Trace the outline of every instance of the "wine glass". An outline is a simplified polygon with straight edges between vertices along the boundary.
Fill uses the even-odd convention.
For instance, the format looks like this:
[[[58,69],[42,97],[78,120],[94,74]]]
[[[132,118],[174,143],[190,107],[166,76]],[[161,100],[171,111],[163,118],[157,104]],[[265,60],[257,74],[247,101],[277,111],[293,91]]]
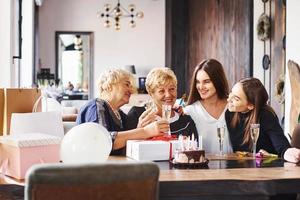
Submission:
[[[256,152],[257,138],[258,140],[260,129],[260,124],[250,124],[250,134],[253,144],[253,156],[255,159]]]
[[[145,107],[146,110],[151,109],[152,112],[156,112],[157,110],[157,108],[155,104],[152,100],[150,100],[146,102]]]
[[[223,146],[225,135],[225,131],[226,125],[224,124],[218,124],[217,127],[217,134],[219,142],[219,155],[221,156],[225,155],[223,153]]]
[[[169,121],[171,116],[172,106],[167,104],[163,104],[162,107],[162,118],[168,121]],[[168,136],[172,136],[171,135],[170,127],[167,134]]]

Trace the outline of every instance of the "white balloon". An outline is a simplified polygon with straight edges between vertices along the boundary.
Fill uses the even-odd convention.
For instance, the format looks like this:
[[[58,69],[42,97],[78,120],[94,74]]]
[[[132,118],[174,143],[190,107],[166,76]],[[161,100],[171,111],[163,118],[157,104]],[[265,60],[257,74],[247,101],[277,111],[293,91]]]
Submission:
[[[84,123],[74,127],[65,135],[62,141],[60,151],[60,157],[63,163],[95,163],[104,162],[108,157],[111,151],[112,147],[112,140],[109,133],[102,125],[95,123],[90,122],[88,123]]]

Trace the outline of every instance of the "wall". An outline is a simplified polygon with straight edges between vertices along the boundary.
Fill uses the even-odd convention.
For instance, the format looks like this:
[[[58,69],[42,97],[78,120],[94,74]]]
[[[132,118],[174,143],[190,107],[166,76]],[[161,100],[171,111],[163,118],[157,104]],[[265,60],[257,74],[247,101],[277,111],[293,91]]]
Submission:
[[[287,3],[287,20],[286,29],[287,33],[286,42],[286,62],[291,59],[299,64],[300,64],[300,44],[299,40],[300,32],[300,24],[299,17],[300,5],[300,1],[298,0],[288,0]],[[290,126],[289,122],[290,118],[291,96],[291,92],[288,68],[286,67],[285,91],[285,98],[286,96],[285,103],[285,133],[289,132]]]
[[[22,14],[23,18],[22,25],[22,59],[14,59],[13,61],[13,56],[19,56],[18,35],[18,0],[12,0],[6,1],[2,0],[0,3],[0,30],[6,30],[4,31],[0,31],[0,43],[2,48],[0,48],[0,87],[30,87],[32,83],[33,51],[33,12],[34,4],[33,0],[27,0],[22,2]]]
[[[24,0],[22,2],[23,5],[22,10],[23,19],[22,24],[22,56],[20,68],[20,86],[23,87],[31,87],[33,80],[33,75],[32,75],[34,63],[33,65],[33,60],[34,56],[33,53],[34,47],[33,49],[34,19],[34,1],[32,0],[28,0],[24,1]]]
[[[1,46],[0,51],[0,87],[9,87],[13,85],[14,79],[13,62],[12,64],[13,49],[12,45],[13,45],[12,41],[13,33],[14,28],[12,26],[13,16],[12,11],[13,13],[13,1],[6,1],[1,0],[0,3],[0,42]]]
[[[264,12],[264,8],[263,3],[262,1],[254,1],[253,8],[253,53],[253,76],[260,79],[264,84],[266,73],[265,75],[265,71],[262,66],[262,60],[264,53],[264,43],[257,38],[257,28],[256,30],[257,22],[258,20],[260,15]],[[267,6],[266,8],[266,12],[269,13],[269,10]]]
[[[285,53],[282,40],[286,32],[285,28],[286,12],[285,7],[282,0],[270,0],[264,4],[262,1],[254,1],[253,32],[253,76],[260,79],[264,85],[269,95],[270,104],[274,109],[281,123],[284,116],[284,105],[280,101],[277,95],[276,86],[280,76],[283,76],[285,72]],[[257,34],[257,24],[260,16],[264,11],[265,8],[265,13],[271,18],[271,29],[270,38],[265,41],[265,42],[258,39]],[[262,65],[263,55],[268,55],[270,59],[270,64],[268,69],[264,70]]]
[[[121,31],[115,31],[112,27],[108,29],[103,27],[103,20],[96,17],[97,12],[100,8],[102,12],[105,3],[110,3],[115,5],[116,1],[106,0],[88,0],[88,4],[86,0],[46,0],[40,8],[39,12],[40,42],[39,51],[42,67],[50,67],[53,74],[55,70],[55,52],[54,47],[55,31],[90,31],[94,32],[94,82],[96,81],[99,74],[105,69],[115,67],[121,67],[130,64],[135,64],[138,76],[146,75],[151,68],[157,66],[165,66],[165,0],[153,1],[149,0],[145,1],[138,1],[122,0],[121,3],[125,8],[131,3],[135,3],[137,10],[144,11],[144,19],[136,19],[137,25],[133,30],[128,25],[128,19],[121,19]],[[96,87],[93,92],[96,94]]]

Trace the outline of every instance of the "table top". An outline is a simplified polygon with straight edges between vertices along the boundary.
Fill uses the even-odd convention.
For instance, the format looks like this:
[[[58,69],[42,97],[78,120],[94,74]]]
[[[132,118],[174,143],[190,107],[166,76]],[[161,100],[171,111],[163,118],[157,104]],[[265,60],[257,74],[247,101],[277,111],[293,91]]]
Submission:
[[[256,159],[249,157],[239,157],[233,154],[226,156],[222,157],[211,155],[206,156],[209,160],[208,166],[202,169],[177,169],[172,166],[169,162],[156,162],[159,166],[161,170],[159,181],[189,181],[224,180],[251,180],[260,181],[264,180],[287,179],[300,179],[300,165],[286,162],[282,159],[278,158]]]
[[[157,162],[160,168],[160,175],[159,179],[160,185],[160,199],[195,199],[199,198],[210,199],[220,199],[224,200],[231,199],[269,199],[268,196],[280,194],[300,193],[300,169],[299,164],[288,163],[281,159],[265,159],[259,160],[252,157],[240,157],[233,154],[222,157],[211,155],[207,155],[209,162],[207,168],[199,169],[177,169],[173,167],[167,162]],[[285,195],[281,200],[286,198]]]
[[[234,179],[239,180],[261,180],[284,179],[300,179],[300,163],[296,164],[292,163],[284,162],[284,160],[279,158],[260,159],[255,159],[251,157],[241,157],[234,154],[230,154],[221,157],[216,155],[206,155],[209,161],[207,166],[199,169],[178,169],[173,166],[169,161],[160,161],[154,162],[159,165],[160,171],[160,181],[185,181],[198,180],[202,181],[209,180],[230,180]],[[4,176],[0,176],[0,184],[24,184],[24,180],[18,180],[10,177]],[[108,160],[112,161],[139,162],[130,158],[122,156],[110,156]]]
[[[211,195],[213,199],[231,199],[237,196],[249,195],[252,197],[263,196],[263,197],[280,193],[300,193],[300,169],[299,164],[285,162],[281,159],[264,159],[259,162],[251,157],[240,157],[233,154],[222,157],[211,155],[207,155],[209,162],[207,167],[202,169],[177,169],[170,165],[168,161],[156,162],[160,169],[159,183],[160,199],[181,199],[190,199],[199,198],[203,196]],[[24,180],[17,180],[3,175],[0,179],[0,187],[4,190],[7,185],[11,185],[14,189],[9,189],[14,192],[19,192],[24,189],[17,187],[24,185]],[[118,156],[110,156],[109,161],[139,162],[129,158]],[[0,195],[1,198],[1,190]]]
[[[198,169],[224,169],[243,168],[255,168],[276,167],[282,167],[285,165],[289,165],[282,159],[275,158],[255,159],[251,157],[243,157],[235,156],[232,154],[228,156],[219,157],[221,156],[209,155],[207,156],[208,162],[208,163],[209,164],[198,167]],[[176,166],[169,165],[169,163],[165,161],[161,161],[163,162],[156,162],[160,167],[161,170],[165,170],[176,169]],[[193,167],[191,163],[191,168]],[[292,165],[291,162],[290,165]]]

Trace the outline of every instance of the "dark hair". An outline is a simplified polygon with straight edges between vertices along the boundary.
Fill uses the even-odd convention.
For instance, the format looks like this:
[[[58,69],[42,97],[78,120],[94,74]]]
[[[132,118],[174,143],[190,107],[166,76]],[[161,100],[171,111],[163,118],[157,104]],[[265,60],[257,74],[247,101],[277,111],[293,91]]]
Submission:
[[[259,79],[255,78],[243,78],[245,79],[241,79],[238,83],[240,83],[245,94],[247,98],[247,101],[252,104],[254,108],[253,109],[249,111],[249,114],[247,118],[244,123],[245,123],[245,132],[243,140],[243,144],[249,144],[249,148],[253,146],[250,134],[250,124],[259,122],[259,115],[261,110],[264,109],[271,111],[274,115],[276,115],[274,111],[271,107],[267,105],[269,97],[267,92],[264,86]],[[237,125],[240,121],[240,114],[235,112],[231,123],[232,128],[237,126]]]
[[[206,59],[201,62],[195,67],[192,78],[190,86],[190,90],[187,104],[189,105],[195,102],[196,101],[201,99],[201,97],[198,92],[196,86],[197,81],[196,78],[198,71],[203,70],[207,73],[213,84],[216,89],[216,92],[219,99],[226,99],[228,96],[229,92],[229,88],[228,83],[223,67],[221,63],[214,59]]]

